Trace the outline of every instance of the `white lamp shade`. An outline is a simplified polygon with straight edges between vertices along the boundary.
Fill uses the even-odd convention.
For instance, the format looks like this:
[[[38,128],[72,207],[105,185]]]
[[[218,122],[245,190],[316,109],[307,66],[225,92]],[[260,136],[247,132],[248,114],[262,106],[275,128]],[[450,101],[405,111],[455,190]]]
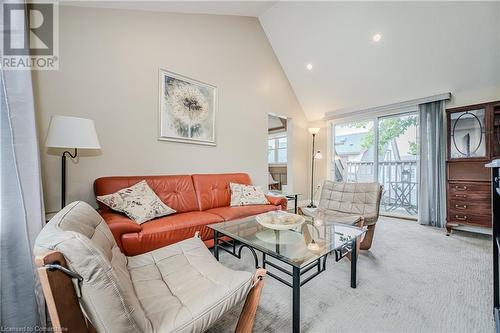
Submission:
[[[59,148],[101,149],[93,120],[89,119],[65,116],[52,116],[49,126],[48,132],[45,144],[46,147]]]
[[[308,128],[309,133],[311,134],[315,134],[319,133],[320,129],[321,128]]]

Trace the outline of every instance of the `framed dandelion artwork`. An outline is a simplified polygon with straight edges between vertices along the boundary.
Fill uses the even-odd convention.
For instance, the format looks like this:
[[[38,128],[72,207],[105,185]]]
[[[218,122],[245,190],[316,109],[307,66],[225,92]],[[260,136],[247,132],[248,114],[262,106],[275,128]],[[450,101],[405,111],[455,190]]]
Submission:
[[[159,106],[160,112],[160,122],[159,139],[163,140],[190,143],[209,145],[215,145],[215,119],[217,108],[217,87],[204,83],[164,70],[160,70],[159,76],[160,94]]]

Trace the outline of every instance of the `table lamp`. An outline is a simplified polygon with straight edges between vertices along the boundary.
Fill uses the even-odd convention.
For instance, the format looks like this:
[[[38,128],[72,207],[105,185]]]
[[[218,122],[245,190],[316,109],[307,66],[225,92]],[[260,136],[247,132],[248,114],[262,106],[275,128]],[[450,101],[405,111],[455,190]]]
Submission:
[[[82,118],[66,116],[52,116],[51,119],[45,144],[46,147],[55,148],[71,149],[74,150],[73,155],[69,150],[62,152],[61,171],[61,210],[65,205],[66,168],[66,155],[72,158],[76,158],[78,153],[78,149],[101,149],[93,120]]]

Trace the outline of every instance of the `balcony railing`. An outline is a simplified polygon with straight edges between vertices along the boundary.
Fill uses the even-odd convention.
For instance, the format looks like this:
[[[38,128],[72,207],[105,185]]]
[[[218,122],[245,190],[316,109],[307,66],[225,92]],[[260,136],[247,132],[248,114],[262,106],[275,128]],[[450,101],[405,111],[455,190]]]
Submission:
[[[410,215],[415,216],[418,211],[418,192],[417,169],[417,160],[399,160],[397,161],[384,161],[378,163],[378,177],[379,181],[384,187],[381,206],[381,211],[386,213]],[[335,164],[335,173],[337,179],[350,182],[369,182],[374,180],[374,162],[356,161],[341,162],[339,159]]]

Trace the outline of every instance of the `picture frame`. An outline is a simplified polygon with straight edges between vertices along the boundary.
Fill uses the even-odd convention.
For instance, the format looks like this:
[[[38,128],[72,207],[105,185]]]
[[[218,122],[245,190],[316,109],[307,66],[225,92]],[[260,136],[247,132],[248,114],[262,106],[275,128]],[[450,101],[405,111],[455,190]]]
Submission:
[[[218,90],[216,86],[206,83],[178,74],[160,68],[159,73],[159,140],[195,144],[216,146],[216,117],[218,106]]]

